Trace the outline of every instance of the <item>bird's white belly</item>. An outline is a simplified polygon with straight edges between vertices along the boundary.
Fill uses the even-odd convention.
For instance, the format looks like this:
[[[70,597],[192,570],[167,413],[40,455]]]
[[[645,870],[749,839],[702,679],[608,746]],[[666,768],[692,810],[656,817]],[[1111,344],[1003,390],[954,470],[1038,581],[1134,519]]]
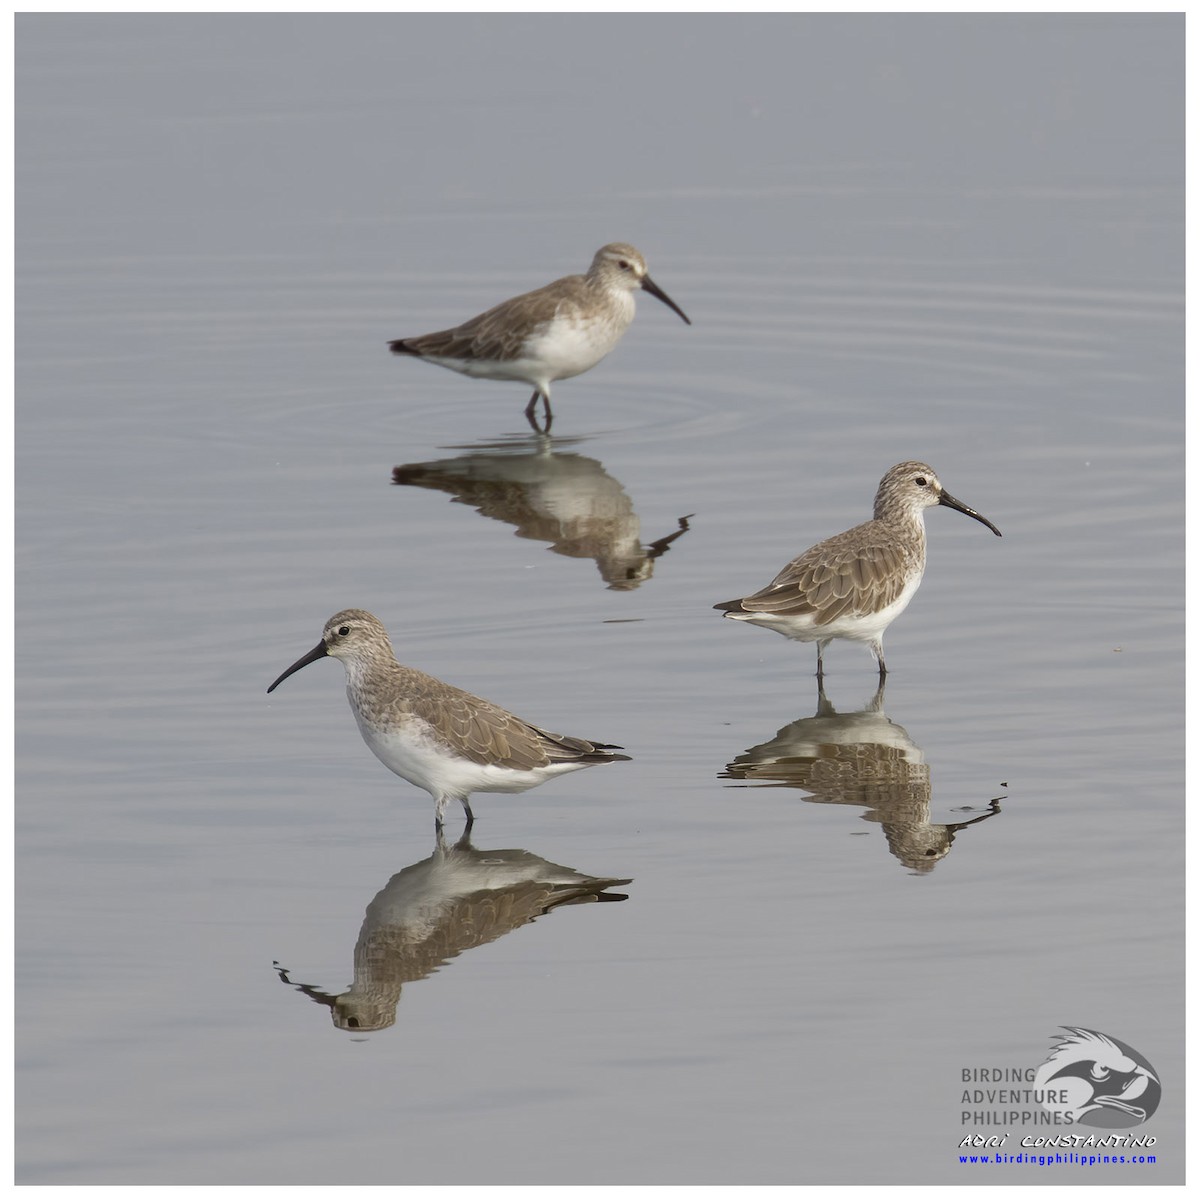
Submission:
[[[427,355],[426,361],[475,378],[521,381],[537,386],[584,373],[602,360],[616,345],[623,330],[606,321],[556,320],[525,340],[517,356],[510,358],[490,357],[464,358]]]
[[[602,318],[585,319],[573,318],[556,318],[528,339],[522,349],[522,359],[546,381],[570,378],[585,372],[600,362],[616,345],[630,322],[614,320],[607,314]]]
[[[791,639],[803,642],[813,642],[840,639],[872,643],[876,641],[893,621],[906,609],[919,587],[922,578],[919,573],[907,584],[899,597],[891,604],[872,613],[858,614],[847,613],[826,624],[818,625],[811,613],[788,616],[779,616],[766,613],[728,613],[731,618],[763,626]]]
[[[482,358],[466,358],[425,355],[425,361],[474,378],[522,381],[533,384],[536,380],[537,373],[532,364],[524,357],[516,359]]]
[[[579,769],[586,763],[558,763],[529,770],[517,770],[489,764],[480,764],[455,754],[433,736],[428,725],[419,718],[411,717],[402,726],[381,728],[365,721],[355,713],[363,739],[379,760],[397,775],[434,796],[465,796],[475,791],[517,793],[525,791],[553,775]]]

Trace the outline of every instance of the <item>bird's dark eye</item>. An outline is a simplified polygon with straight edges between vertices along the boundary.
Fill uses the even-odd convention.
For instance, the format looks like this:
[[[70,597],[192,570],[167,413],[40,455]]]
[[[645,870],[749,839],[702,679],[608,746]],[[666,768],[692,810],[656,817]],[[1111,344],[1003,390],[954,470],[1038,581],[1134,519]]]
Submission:
[[[627,270],[631,269],[628,261],[624,260],[620,260],[618,265],[622,269]]]
[[[927,481],[926,477],[922,476],[917,476],[914,480],[915,484],[920,487],[924,487],[927,486]]]
[[[341,625],[338,630],[338,634],[343,637],[348,635],[350,631],[350,627],[347,625]]]

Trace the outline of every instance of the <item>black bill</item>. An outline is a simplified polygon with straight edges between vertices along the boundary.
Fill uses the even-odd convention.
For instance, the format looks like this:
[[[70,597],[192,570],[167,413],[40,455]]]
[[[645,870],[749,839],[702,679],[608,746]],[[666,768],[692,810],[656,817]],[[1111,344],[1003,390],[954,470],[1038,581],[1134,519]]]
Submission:
[[[1000,530],[986,518],[973,509],[957,500],[947,492],[943,490],[939,497],[939,504],[952,508],[978,521],[986,526],[998,537],[1002,536]]]
[[[281,674],[266,690],[269,695],[282,681],[305,666],[328,654],[326,643],[322,640],[316,647],[294,663]]]
[[[647,274],[641,281],[641,287],[672,309],[682,318],[684,322],[690,325],[691,321],[683,311]]]

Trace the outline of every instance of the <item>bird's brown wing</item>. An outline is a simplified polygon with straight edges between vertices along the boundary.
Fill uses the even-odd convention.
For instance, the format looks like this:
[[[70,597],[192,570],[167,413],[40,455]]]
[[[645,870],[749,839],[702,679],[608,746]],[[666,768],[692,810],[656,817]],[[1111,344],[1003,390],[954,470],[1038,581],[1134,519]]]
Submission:
[[[597,762],[624,758],[609,752],[617,747],[542,730],[494,704],[464,691],[430,680],[436,686],[428,689],[421,687],[421,679],[414,674],[407,687],[408,707],[429,725],[447,746],[476,763],[497,765],[517,770],[527,770],[560,762]]]
[[[889,606],[900,597],[907,581],[905,557],[895,539],[883,531],[872,537],[871,522],[818,544],[788,564],[768,586],[750,596],[719,606],[728,610],[796,617],[812,613],[815,625],[826,625],[844,615],[865,615]]]
[[[452,329],[389,342],[393,353],[419,356],[508,361],[518,358],[526,339],[553,319],[566,306],[574,311],[586,302],[587,291],[583,276],[569,276],[536,290],[505,301]]]

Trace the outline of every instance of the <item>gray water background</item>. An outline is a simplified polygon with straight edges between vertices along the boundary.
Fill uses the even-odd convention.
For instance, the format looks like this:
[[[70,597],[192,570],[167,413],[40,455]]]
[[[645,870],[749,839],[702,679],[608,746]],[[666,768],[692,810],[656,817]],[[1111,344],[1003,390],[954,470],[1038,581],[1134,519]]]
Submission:
[[[958,1161],[964,1067],[1037,1065],[1062,1025],[1097,1028],[1138,1048],[1162,1077],[1155,1167],[988,1167],[987,1183],[1181,1182],[1183,1170],[1183,17],[21,16],[17,19],[17,1180],[29,1183],[979,1183]],[[404,985],[390,1029],[352,1035],[273,971],[333,995],[348,988],[362,915],[390,878],[433,851],[430,798],[387,773],[357,738],[336,663],[313,664],[267,698],[265,688],[345,606],[368,607],[389,626],[400,658],[553,728],[624,744],[634,761],[475,803],[477,849],[517,848],[590,875],[629,878],[628,901],[555,910]],[[943,509],[929,513],[930,563],[920,595],[889,633],[886,715],[902,733],[849,737],[926,779],[928,824],[980,821],[920,873],[895,853],[877,812],[815,791],[722,778],[729,763],[817,710],[813,648],[719,619],[711,604],[754,590],[810,543],[866,518],[879,476],[918,457],[1005,536]],[[386,353],[386,339],[449,326],[503,298],[586,266],[599,244],[636,243],[692,328],[649,296],[611,359],[555,389],[554,441],[539,446],[523,421],[524,386],[468,379]],[[614,514],[626,548],[689,529],[616,588],[579,546],[566,554],[433,488],[392,484],[393,467],[471,457],[564,475],[559,504]],[[876,686],[867,651],[838,642],[827,653],[829,699],[841,713],[863,708]]]

